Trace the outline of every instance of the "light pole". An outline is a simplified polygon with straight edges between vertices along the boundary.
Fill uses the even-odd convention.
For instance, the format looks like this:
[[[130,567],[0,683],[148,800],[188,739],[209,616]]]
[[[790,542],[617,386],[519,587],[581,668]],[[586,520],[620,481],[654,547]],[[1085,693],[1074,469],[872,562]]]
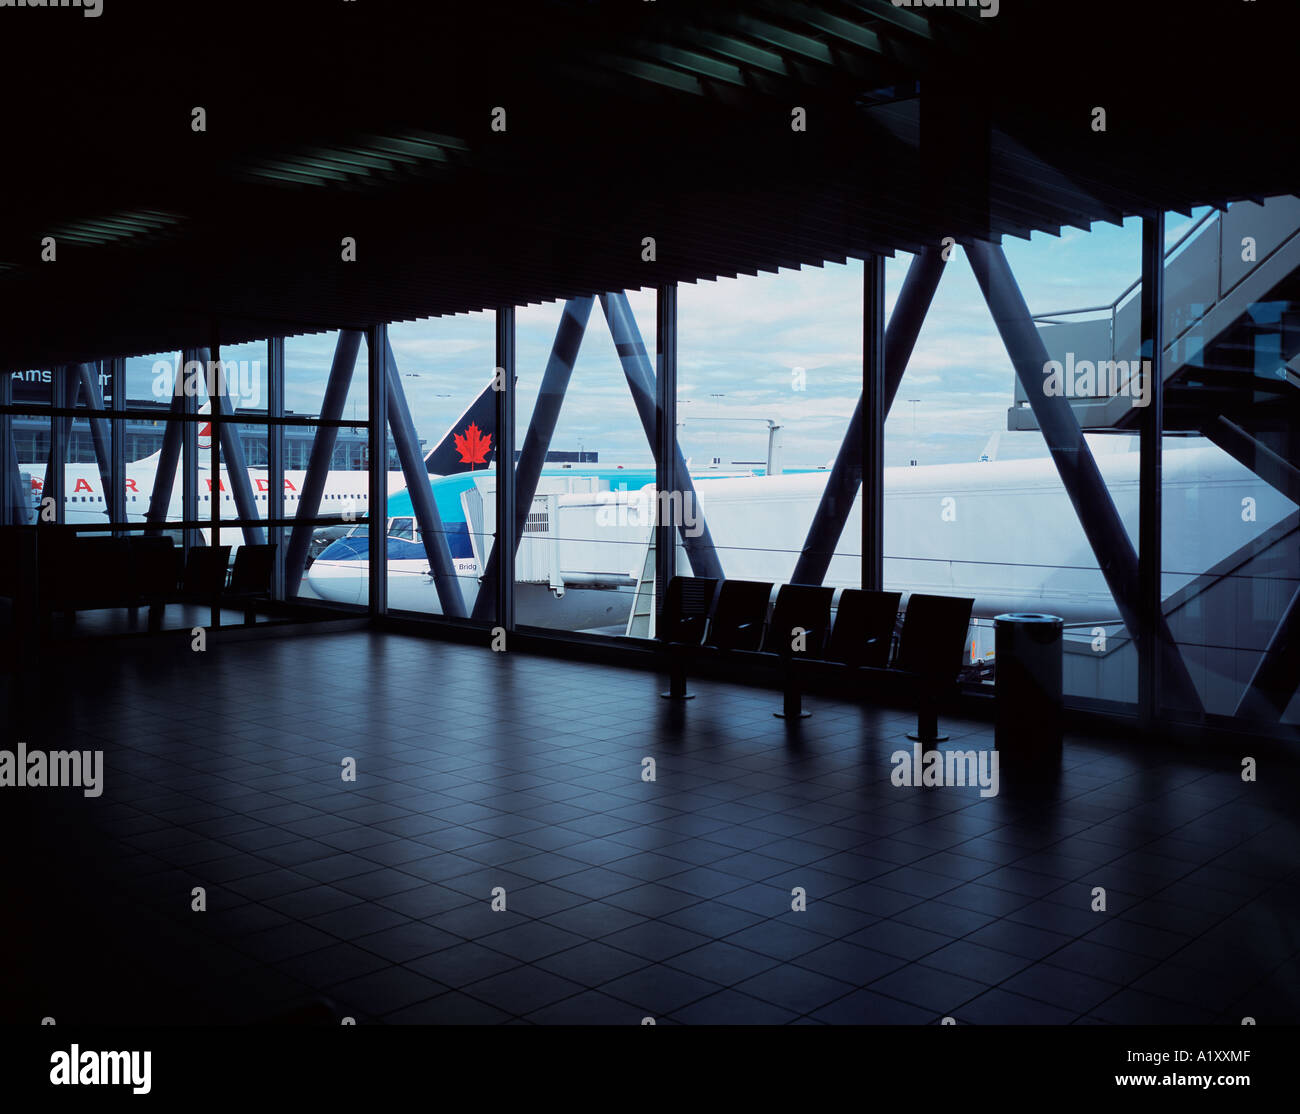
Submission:
[[[918,399],[908,399],[907,401],[912,404],[913,416],[912,443],[912,451],[913,455],[910,461],[911,466],[918,466],[918,461],[915,456],[916,450],[916,445],[917,427],[916,429],[917,413],[916,406],[922,400]]]

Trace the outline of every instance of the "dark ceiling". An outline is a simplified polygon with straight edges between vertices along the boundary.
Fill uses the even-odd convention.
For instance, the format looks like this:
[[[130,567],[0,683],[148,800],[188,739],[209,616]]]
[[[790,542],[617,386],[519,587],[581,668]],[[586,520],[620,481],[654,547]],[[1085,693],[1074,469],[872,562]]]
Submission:
[[[587,0],[462,5],[330,0],[298,5],[104,2],[99,19],[75,9],[0,9],[0,212],[0,367],[20,368],[391,320],[793,266],[974,236],[990,238],[1298,190],[1290,6],[1268,0],[1165,4],[1002,1],[994,19],[973,8],[902,8],[886,0]],[[342,237],[356,238],[356,263],[341,260]],[[40,260],[45,236],[57,240],[56,262]],[[191,129],[193,107],[206,109],[207,132]],[[1107,109],[1107,131],[1092,130],[1093,107]],[[793,108],[806,109],[807,131],[792,130]],[[642,260],[645,236],[655,237],[657,260]],[[506,130],[492,130],[495,107],[506,109]]]

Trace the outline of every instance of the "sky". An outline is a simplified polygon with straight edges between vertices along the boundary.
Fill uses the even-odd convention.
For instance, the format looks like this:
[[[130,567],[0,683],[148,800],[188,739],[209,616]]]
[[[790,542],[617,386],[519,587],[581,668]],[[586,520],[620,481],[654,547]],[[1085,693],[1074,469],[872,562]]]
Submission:
[[[769,422],[783,426],[785,467],[820,467],[833,460],[858,397],[861,379],[862,263],[854,262],[682,285],[678,294],[678,383],[679,441],[694,470],[704,470],[718,456],[722,468],[766,458]],[[1046,455],[1038,433],[1006,433],[1006,412],[1013,399],[1014,373],[963,251],[954,249],[886,425],[885,466],[976,461],[998,431],[995,451],[1001,459]],[[490,380],[495,361],[493,315],[476,313],[391,324],[390,338],[418,435],[431,447]],[[1141,221],[1133,218],[1120,227],[1099,223],[1089,232],[1067,228],[1059,238],[1036,233],[1029,242],[1006,237],[1003,247],[1032,313],[1109,304],[1140,275]],[[551,448],[597,450],[603,464],[650,465],[650,453],[598,302],[583,340]],[[518,444],[522,441],[563,307],[559,302],[520,307],[517,314]],[[287,338],[286,407],[299,413],[318,414],[337,333]],[[265,345],[256,343],[223,349],[223,359],[245,362],[250,370],[242,403],[265,406]],[[627,293],[642,337],[653,352],[656,298],[652,288]],[[366,348],[362,345],[344,415],[366,417]],[[154,358],[128,360],[128,398],[150,391]],[[886,260],[886,313],[891,312],[911,257],[903,254]],[[1166,240],[1172,244],[1201,213],[1190,219],[1170,214]]]

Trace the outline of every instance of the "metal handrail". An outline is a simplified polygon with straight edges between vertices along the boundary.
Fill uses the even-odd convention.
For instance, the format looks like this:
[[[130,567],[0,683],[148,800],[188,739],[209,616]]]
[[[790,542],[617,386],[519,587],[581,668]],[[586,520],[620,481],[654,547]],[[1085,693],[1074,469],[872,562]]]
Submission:
[[[1054,317],[1059,317],[1091,312],[1114,311],[1134,292],[1140,288],[1142,281],[1140,277],[1133,282],[1110,303],[1106,305],[1031,315],[1031,319],[1036,321]],[[1166,265],[1174,254],[1207,222],[1219,218],[1222,214],[1221,210],[1211,210],[1200,218],[1170,247],[1165,250],[1164,257]]]
[[[1115,358],[1116,338],[1119,308],[1142,286],[1140,276],[1120,293],[1111,304],[1044,314],[1031,315],[1031,320],[1037,322],[1079,314],[1108,312],[1110,316],[1109,327],[1109,357],[1112,362]],[[1167,267],[1175,254],[1211,221],[1218,221],[1217,230],[1218,237],[1216,266],[1220,276],[1217,287],[1221,288],[1222,260],[1222,234],[1223,226],[1221,218],[1225,210],[1212,209],[1194,222],[1190,228],[1171,246],[1164,251],[1163,265]],[[1216,296],[1222,297],[1222,291],[1218,288]]]

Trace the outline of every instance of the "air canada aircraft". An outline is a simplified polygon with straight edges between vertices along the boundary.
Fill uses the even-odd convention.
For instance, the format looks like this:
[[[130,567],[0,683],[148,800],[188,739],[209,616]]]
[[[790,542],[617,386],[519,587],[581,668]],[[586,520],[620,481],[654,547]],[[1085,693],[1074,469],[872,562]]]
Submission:
[[[490,421],[495,412],[490,384],[471,404],[423,460],[427,471],[434,475],[448,474],[477,467],[482,450],[475,440],[479,425]],[[107,495],[97,463],[65,465],[64,522],[78,525],[103,524],[108,517]],[[362,470],[332,470],[327,473],[317,517],[341,517],[354,520],[365,516],[369,503],[369,472]],[[153,491],[160,454],[156,453],[126,465],[124,483],[127,521],[145,523]],[[204,423],[198,431],[198,518],[209,518],[213,484],[208,464],[212,432],[211,423]],[[293,517],[299,509],[306,472],[296,470],[283,472],[285,517]],[[259,518],[266,518],[269,501],[269,480],[266,468],[248,468],[248,475]],[[20,473],[29,474],[33,514],[39,513],[47,464],[19,464]],[[239,519],[228,471],[222,467],[217,485],[223,521]],[[182,483],[178,467],[165,517],[172,522],[182,519]],[[241,529],[233,526],[222,530],[222,543],[237,547],[243,539]],[[399,471],[388,472],[389,495],[405,488],[405,476]],[[210,531],[204,528],[202,535],[208,543]],[[209,412],[206,402],[199,413]]]

